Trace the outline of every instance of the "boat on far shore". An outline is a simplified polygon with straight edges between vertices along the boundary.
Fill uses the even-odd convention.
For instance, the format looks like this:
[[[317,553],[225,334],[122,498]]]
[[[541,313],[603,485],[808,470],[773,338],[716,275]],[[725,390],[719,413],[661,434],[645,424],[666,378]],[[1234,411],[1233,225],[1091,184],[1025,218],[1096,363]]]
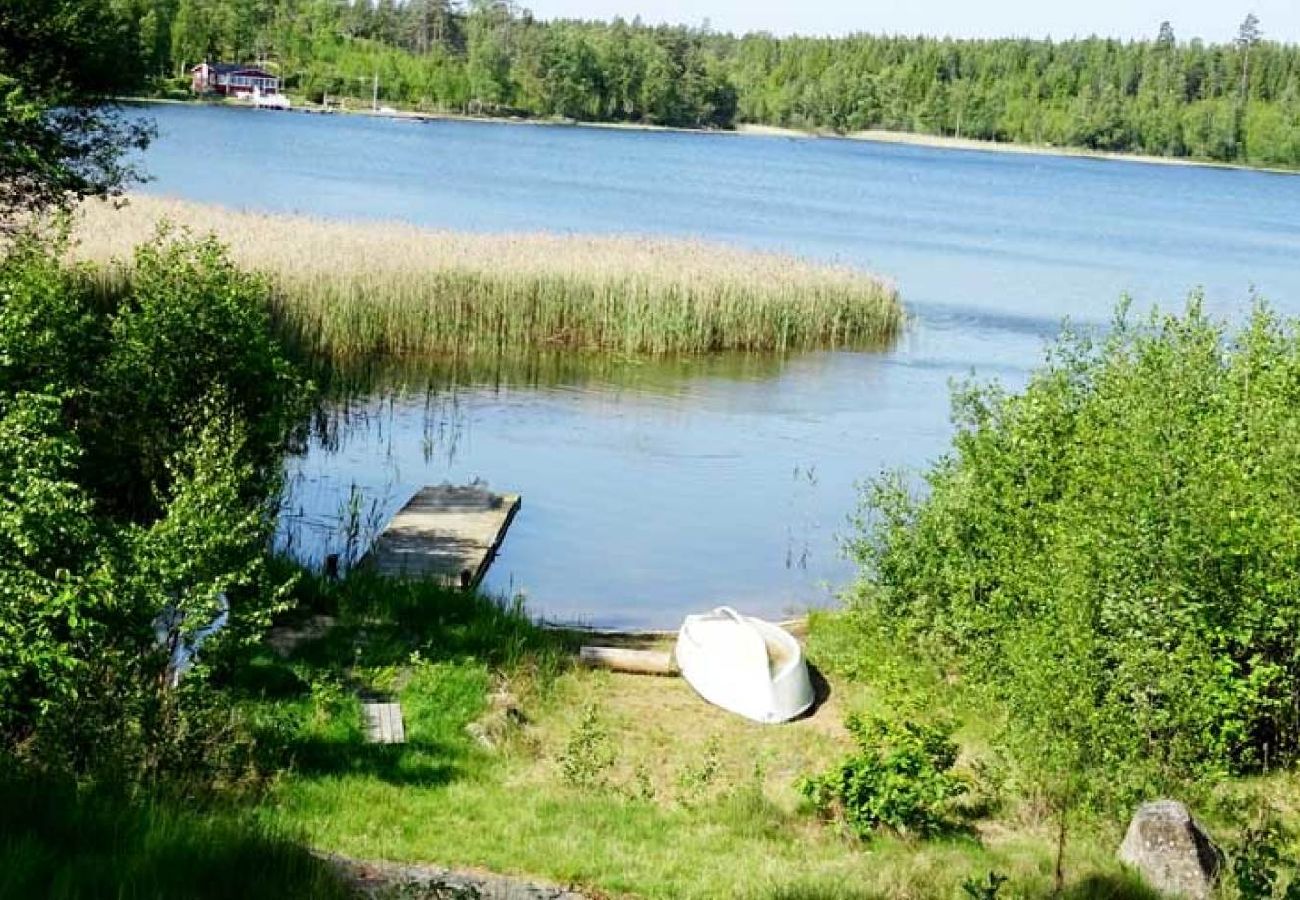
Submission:
[[[261,109],[290,110],[294,107],[289,98],[283,94],[276,92],[264,92],[255,90],[249,98],[254,106]]]

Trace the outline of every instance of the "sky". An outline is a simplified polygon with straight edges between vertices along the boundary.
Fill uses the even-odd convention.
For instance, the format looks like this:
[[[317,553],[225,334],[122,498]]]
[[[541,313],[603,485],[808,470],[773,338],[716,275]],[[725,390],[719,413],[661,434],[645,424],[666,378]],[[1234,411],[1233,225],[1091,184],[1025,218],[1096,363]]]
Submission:
[[[1215,42],[1230,40],[1249,11],[1258,15],[1266,38],[1300,44],[1300,0],[785,0],[779,3],[750,0],[522,0],[540,18],[630,19],[639,14],[645,22],[701,25],[706,18],[716,31],[768,31],[776,34],[837,35],[858,32],[966,37],[995,37],[1016,36],[1064,38],[1094,34],[1124,38],[1154,37],[1162,20],[1170,20],[1180,41],[1196,37]]]

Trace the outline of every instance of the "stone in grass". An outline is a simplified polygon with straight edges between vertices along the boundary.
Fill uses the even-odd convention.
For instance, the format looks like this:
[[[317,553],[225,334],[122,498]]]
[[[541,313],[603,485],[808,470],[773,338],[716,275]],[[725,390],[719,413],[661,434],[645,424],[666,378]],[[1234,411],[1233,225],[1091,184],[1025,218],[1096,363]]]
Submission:
[[[466,726],[466,732],[487,750],[494,751],[502,745],[511,733],[528,724],[527,716],[523,712],[514,696],[503,686],[491,694],[489,698],[488,709],[480,719]]]
[[[1223,854],[1183,804],[1172,800],[1159,800],[1141,805],[1133,817],[1119,852],[1120,861],[1135,869],[1152,888],[1165,895],[1193,900],[1207,900],[1211,897],[1224,861]]]

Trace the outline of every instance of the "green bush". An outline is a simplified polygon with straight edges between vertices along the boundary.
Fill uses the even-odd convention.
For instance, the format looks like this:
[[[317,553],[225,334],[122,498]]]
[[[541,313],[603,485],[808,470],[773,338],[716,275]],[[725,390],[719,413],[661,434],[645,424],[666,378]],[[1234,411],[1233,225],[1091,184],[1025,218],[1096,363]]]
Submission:
[[[618,753],[606,724],[602,721],[599,708],[593,704],[584,708],[581,718],[571,733],[559,758],[560,771],[564,782],[571,787],[586,790],[604,789],[607,785],[610,772],[617,763]]]
[[[884,719],[851,716],[846,723],[857,744],[857,751],[825,774],[802,778],[797,788],[823,816],[841,822],[853,836],[868,841],[880,826],[900,832],[933,835],[948,825],[947,815],[950,802],[965,791],[965,785],[951,773],[958,753],[949,729],[910,722],[894,723]]]
[[[1239,900],[1300,900],[1300,865],[1286,853],[1286,846],[1290,836],[1274,813],[1268,812],[1244,830],[1232,854],[1231,875]]]
[[[169,460],[211,416],[214,398],[240,423],[245,439],[245,461],[252,467],[247,482],[250,491],[265,495],[274,487],[288,430],[301,410],[302,385],[273,332],[269,315],[269,288],[260,278],[237,269],[216,239],[173,235],[164,230],[152,241],[137,248],[130,272],[113,294],[113,313],[103,321],[107,328],[105,356],[88,389],[90,406],[82,427],[87,439],[86,477],[112,509],[137,518],[157,514],[157,494],[171,483]]]
[[[113,605],[102,580],[88,577],[99,569],[98,532],[91,515],[92,501],[69,476],[77,451],[76,443],[60,421],[58,398],[32,394],[0,395],[0,523],[0,742],[12,748],[30,737],[32,724],[52,706],[73,700],[86,673],[88,648],[96,642]]]
[[[1113,785],[1128,770],[1131,784],[1185,782],[1199,775],[1261,769],[1295,756],[1300,733],[1300,341],[1297,328],[1259,305],[1239,332],[1209,320],[1195,297],[1184,314],[1131,321],[1123,307],[1111,330],[1097,340],[1067,331],[1019,395],[991,386],[965,386],[954,395],[954,447],[925,477],[925,490],[915,494],[900,475],[877,480],[866,492],[861,536],[853,546],[864,572],[855,609],[901,643],[919,646],[1003,705],[1025,760],[1073,780],[1093,771],[1093,787]]]
[[[961,886],[964,895],[972,900],[997,900],[1003,887],[1010,878],[997,872],[989,871],[985,879],[981,880],[971,877],[966,879]]]
[[[65,262],[62,242],[29,235],[20,238],[8,254],[0,254],[0,395],[31,393],[58,397],[63,405],[63,418],[81,445],[78,480],[92,491],[96,504],[111,516],[146,522],[160,513],[159,498],[171,487],[171,460],[219,409],[242,423],[244,459],[253,469],[250,489],[265,494],[273,488],[288,431],[304,411],[305,386],[269,324],[269,287],[258,277],[239,271],[216,240],[174,234],[165,229],[137,248],[130,270],[113,273]]]
[[[170,690],[172,651],[229,606],[229,624],[205,649],[206,656],[261,634],[286,600],[265,567],[282,449],[303,397],[299,380],[270,331],[264,287],[232,267],[218,245],[163,235],[138,251],[133,280],[103,289],[88,270],[65,263],[58,243],[23,237],[0,260],[0,472],[0,680],[0,749],[49,770],[148,781],[177,766],[193,774],[207,761],[226,757],[227,728],[203,691],[204,669],[194,670],[181,690]],[[165,612],[172,622],[161,642],[155,628]]]

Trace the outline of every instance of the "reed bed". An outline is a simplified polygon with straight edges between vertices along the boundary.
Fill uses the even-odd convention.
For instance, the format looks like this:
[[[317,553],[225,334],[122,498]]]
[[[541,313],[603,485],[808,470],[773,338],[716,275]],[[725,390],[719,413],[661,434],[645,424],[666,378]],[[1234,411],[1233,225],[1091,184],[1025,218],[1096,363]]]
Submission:
[[[497,235],[425,230],[399,223],[362,223],[240,212],[175,200],[135,195],[122,210],[97,201],[85,205],[76,232],[76,255],[91,261],[129,260],[133,246],[150,239],[162,220],[200,234],[217,234],[238,264],[268,275],[274,287],[274,313],[291,338],[307,352],[328,359],[561,349],[636,354],[706,353],[729,350],[780,351],[887,345],[903,327],[904,313],[893,285],[868,273],[773,253],[751,252],[705,242],[655,238],[535,234]]]

